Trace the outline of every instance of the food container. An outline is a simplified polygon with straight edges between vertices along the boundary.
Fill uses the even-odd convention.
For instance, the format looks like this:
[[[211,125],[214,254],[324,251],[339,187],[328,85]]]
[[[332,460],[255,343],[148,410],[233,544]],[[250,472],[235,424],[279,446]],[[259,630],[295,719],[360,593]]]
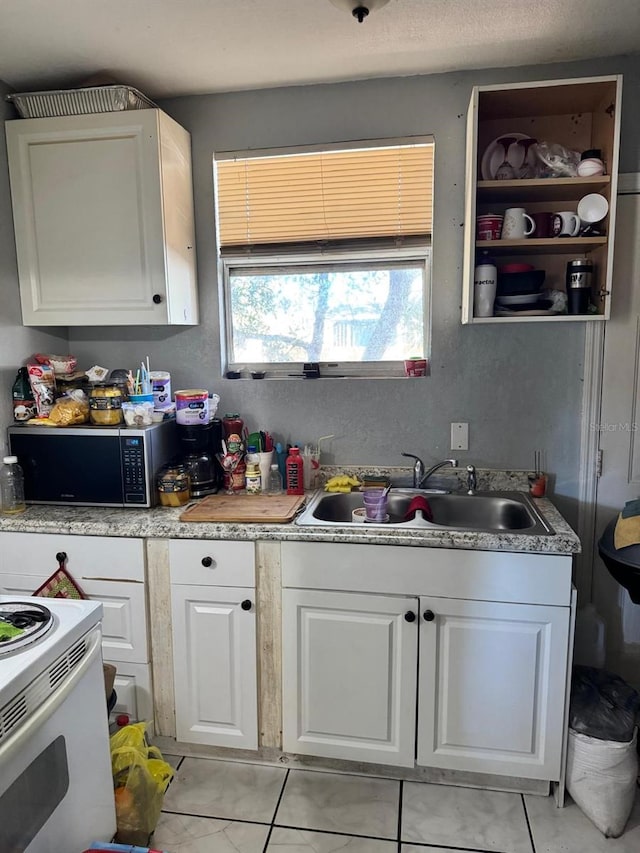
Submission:
[[[149,425],[153,422],[153,403],[148,401],[139,403],[123,402],[122,407],[125,422],[127,426],[133,426],[137,427]]]
[[[160,505],[177,507],[185,505],[190,499],[190,478],[186,467],[182,464],[166,465],[160,472],[157,479],[157,486],[159,501]]]
[[[171,380],[170,373],[166,371],[152,371],[149,375],[152,384],[152,388],[155,410],[162,410],[171,407]]]
[[[412,358],[404,361],[404,372],[406,377],[421,377],[427,375],[427,360],[420,358]]]
[[[176,414],[177,423],[183,425],[190,425],[205,424],[209,422],[209,395],[207,390],[199,389],[183,389],[175,392]]]
[[[123,419],[122,404],[122,395],[120,387],[112,383],[98,383],[91,388],[89,399],[90,419],[92,423],[105,426],[121,424]]]

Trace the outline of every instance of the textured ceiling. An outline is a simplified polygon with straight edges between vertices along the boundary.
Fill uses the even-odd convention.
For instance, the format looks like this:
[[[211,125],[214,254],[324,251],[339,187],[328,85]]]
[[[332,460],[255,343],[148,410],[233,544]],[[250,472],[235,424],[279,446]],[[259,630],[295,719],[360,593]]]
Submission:
[[[390,76],[399,76],[497,66],[513,66],[583,59],[637,52],[640,45],[640,0],[391,0],[360,24],[328,0],[0,0],[0,78],[17,92],[77,85],[89,76],[103,70],[117,80],[137,87],[153,98]]]

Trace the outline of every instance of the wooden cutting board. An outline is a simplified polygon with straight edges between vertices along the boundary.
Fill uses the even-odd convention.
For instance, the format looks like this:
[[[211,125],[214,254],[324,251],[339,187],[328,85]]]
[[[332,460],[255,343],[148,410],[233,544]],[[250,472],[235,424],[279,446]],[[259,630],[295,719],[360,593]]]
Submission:
[[[305,500],[305,496],[281,495],[268,496],[258,495],[209,495],[180,514],[180,521],[199,522],[239,522],[286,523],[291,521]]]

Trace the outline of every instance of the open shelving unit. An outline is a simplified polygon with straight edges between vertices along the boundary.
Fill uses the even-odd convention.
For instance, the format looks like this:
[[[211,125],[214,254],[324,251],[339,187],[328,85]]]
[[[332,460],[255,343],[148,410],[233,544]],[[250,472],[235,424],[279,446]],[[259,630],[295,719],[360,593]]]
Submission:
[[[545,81],[496,86],[474,87],[468,112],[462,319],[463,323],[551,322],[603,320],[609,318],[610,310],[616,201],[622,77],[616,76]],[[483,250],[488,250],[498,265],[516,262],[530,263],[546,272],[544,289],[565,290],[566,265],[569,260],[582,257],[590,259],[594,265],[594,280],[591,299],[597,313],[581,315],[509,316],[478,318],[473,315],[473,281],[476,262]],[[601,149],[607,174],[591,177],[533,178],[506,180],[485,180],[481,168],[483,155],[491,142],[515,132],[541,141],[559,143],[572,150]],[[575,210],[580,199],[590,193],[600,193],[607,199],[610,211],[600,227],[604,236],[484,241],[476,240],[476,216],[485,213],[503,214],[508,207],[524,207],[527,212]]]

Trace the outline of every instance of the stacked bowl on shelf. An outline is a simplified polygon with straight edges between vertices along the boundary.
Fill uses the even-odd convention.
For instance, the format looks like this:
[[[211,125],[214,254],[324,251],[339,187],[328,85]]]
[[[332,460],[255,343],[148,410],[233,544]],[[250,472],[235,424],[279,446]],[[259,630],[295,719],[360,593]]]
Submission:
[[[550,308],[551,302],[543,297],[542,288],[545,278],[545,271],[536,269],[532,265],[524,263],[511,263],[498,268],[496,296],[496,314],[518,314],[531,311],[545,311]]]

